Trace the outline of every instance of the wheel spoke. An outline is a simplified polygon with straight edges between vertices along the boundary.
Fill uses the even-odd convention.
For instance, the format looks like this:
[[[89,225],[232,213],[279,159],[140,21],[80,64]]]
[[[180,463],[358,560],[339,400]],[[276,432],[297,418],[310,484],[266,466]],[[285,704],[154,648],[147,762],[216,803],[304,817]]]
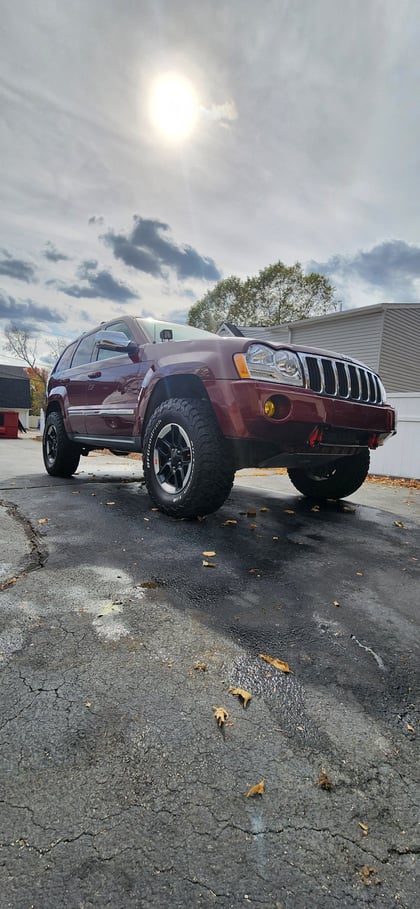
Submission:
[[[170,423],[161,430],[155,441],[153,462],[155,475],[163,490],[172,495],[180,493],[185,487],[190,477],[192,462],[191,443],[184,429],[176,423]]]

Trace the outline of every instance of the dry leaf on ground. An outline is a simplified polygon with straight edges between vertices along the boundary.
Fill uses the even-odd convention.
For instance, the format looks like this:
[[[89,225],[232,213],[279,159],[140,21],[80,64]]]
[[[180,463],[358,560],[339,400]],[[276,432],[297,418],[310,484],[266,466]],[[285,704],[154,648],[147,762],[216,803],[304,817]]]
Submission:
[[[113,501],[109,501],[104,504],[107,506],[114,506],[115,504],[115,502]]]
[[[234,519],[227,519],[227,520],[223,522],[222,526],[236,526],[238,522]]]
[[[368,825],[362,822],[359,822],[359,826],[361,829],[364,836],[367,836],[369,831],[369,829]]]
[[[371,885],[372,881],[376,884],[380,884],[381,882],[377,876],[373,877],[376,873],[376,869],[369,865],[365,863],[359,870],[359,874],[362,879],[363,883],[367,886]]]
[[[203,551],[202,554],[203,556],[210,557],[214,557],[216,556],[216,552],[214,551]]]
[[[229,715],[227,710],[223,707],[213,707],[214,712],[214,716],[217,722],[219,727],[223,726],[228,718]]]
[[[228,692],[234,695],[239,697],[243,702],[243,706],[245,709],[247,705],[252,698],[252,694],[243,689],[230,686],[228,689]]]
[[[340,602],[338,600],[334,600],[333,603],[334,606],[339,607],[340,607]]]
[[[331,780],[326,772],[322,770],[319,774],[318,781],[318,785],[323,789],[327,791],[332,791],[333,785]]]
[[[216,564],[214,562],[210,562],[206,560],[202,560],[202,565],[203,567],[214,568],[216,567]]]
[[[98,618],[109,614],[114,612],[118,613],[121,612],[121,608],[122,607],[117,604],[113,603],[109,603],[97,614]]]
[[[250,788],[246,794],[246,798],[252,797],[256,795],[263,795],[265,791],[265,781],[263,778],[259,783]]]
[[[291,515],[295,514],[295,511],[290,509],[283,509],[284,513]]]
[[[13,577],[0,584],[0,591],[2,591],[13,585],[17,582],[17,577]]]
[[[404,524],[402,521],[395,521],[394,520],[393,525],[400,528],[404,528],[405,525]]]
[[[268,655],[263,654],[259,654],[259,657],[268,663],[284,673],[290,673],[291,671],[290,667],[288,663],[277,658],[274,658]]]
[[[46,517],[38,520],[38,524],[42,525],[43,524],[47,524],[49,521],[50,520]]]
[[[205,671],[206,671],[207,667],[205,663],[203,662],[198,662],[194,664],[194,670]]]

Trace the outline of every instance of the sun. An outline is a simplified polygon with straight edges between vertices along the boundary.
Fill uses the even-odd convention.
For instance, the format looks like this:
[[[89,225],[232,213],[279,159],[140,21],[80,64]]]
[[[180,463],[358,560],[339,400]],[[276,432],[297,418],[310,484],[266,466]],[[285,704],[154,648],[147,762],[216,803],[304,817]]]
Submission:
[[[152,88],[150,103],[150,116],[156,128],[168,139],[174,141],[181,141],[187,138],[192,132],[195,126],[198,114],[198,100],[194,89],[189,80],[175,73],[168,73],[157,78]]]

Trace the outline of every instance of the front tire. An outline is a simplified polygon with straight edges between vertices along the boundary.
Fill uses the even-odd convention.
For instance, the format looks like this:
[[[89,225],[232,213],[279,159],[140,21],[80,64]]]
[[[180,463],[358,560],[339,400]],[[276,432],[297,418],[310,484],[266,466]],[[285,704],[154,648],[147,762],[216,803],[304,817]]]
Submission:
[[[217,510],[225,501],[232,487],[235,470],[228,444],[222,434],[210,404],[206,401],[197,399],[169,399],[161,404],[152,414],[146,426],[143,448],[143,458],[144,476],[149,495],[162,512],[178,518],[209,514]]]
[[[322,499],[330,498],[335,499],[347,497],[356,491],[363,483],[368,473],[370,460],[369,449],[363,449],[359,454],[342,458],[331,464],[324,466],[318,464],[312,468],[305,469],[289,469],[288,474],[291,481],[298,491],[311,498]]]
[[[45,425],[43,437],[43,455],[45,467],[48,473],[53,476],[68,477],[72,476],[77,469],[80,459],[80,448],[69,439],[66,432],[61,414],[56,411],[52,411],[47,415]]]

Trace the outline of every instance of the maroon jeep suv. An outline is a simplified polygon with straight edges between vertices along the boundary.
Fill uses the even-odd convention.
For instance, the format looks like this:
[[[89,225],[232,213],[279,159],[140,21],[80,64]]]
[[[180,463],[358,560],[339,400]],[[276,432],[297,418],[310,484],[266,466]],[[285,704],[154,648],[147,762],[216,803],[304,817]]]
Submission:
[[[109,449],[117,455],[143,451],[144,478],[152,501],[165,513],[179,517],[203,515],[219,509],[230,492],[236,470],[245,467],[287,467],[291,481],[302,494],[320,499],[350,496],[363,482],[369,469],[369,453],[395,431],[395,411],[385,403],[385,392],[379,376],[358,361],[327,351],[241,337],[222,337],[184,325],[128,316],[101,325],[68,346],[53,369],[49,382],[43,448],[46,470],[53,476],[70,477],[77,469],[80,457],[95,449]]]

